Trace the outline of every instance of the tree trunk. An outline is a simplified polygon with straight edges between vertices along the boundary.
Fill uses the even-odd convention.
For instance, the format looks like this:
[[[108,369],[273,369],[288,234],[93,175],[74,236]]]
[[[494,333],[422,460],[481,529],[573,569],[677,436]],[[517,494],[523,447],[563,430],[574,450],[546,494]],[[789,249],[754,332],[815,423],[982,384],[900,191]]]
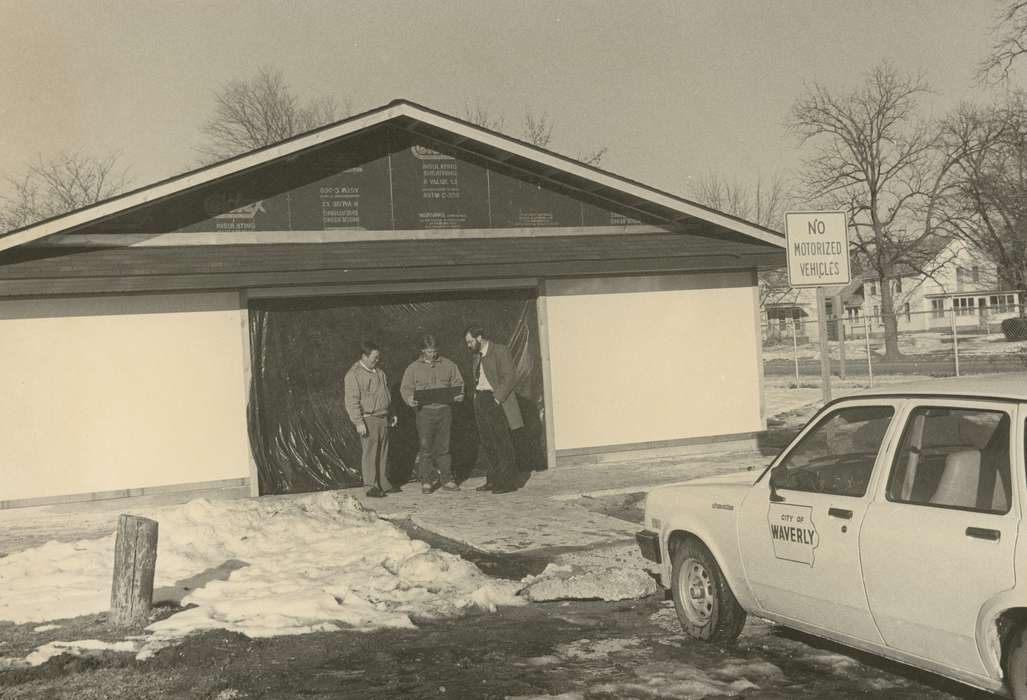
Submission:
[[[115,548],[115,557],[109,621],[113,626],[132,626],[146,621],[151,609],[157,549],[158,522],[145,518],[124,514],[119,516]]]
[[[899,360],[902,356],[898,344],[898,336],[897,319],[894,309],[894,303],[890,280],[882,275],[880,279],[881,285],[881,311],[885,337],[885,360]]]

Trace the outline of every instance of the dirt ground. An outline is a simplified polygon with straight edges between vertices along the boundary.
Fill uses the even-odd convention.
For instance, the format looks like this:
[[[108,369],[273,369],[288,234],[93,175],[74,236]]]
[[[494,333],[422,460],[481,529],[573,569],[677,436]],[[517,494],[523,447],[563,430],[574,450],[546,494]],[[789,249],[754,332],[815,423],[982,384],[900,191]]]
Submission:
[[[422,622],[419,629],[365,633],[342,632],[260,639],[222,632],[198,634],[142,663],[125,654],[104,653],[84,658],[61,656],[35,668],[0,672],[0,698],[72,698],[80,700],[107,698],[195,698],[223,700],[242,698],[531,698],[565,694],[565,698],[669,698],[717,696],[755,698],[819,697],[932,698],[983,698],[991,696],[872,657],[867,657],[758,621],[751,621],[737,644],[725,648],[689,641],[680,635],[672,605],[659,597],[624,603],[583,602],[539,604],[445,622]],[[109,633],[102,615],[61,622],[62,629],[36,633],[32,625],[0,626],[4,654],[23,652],[53,638],[117,638]],[[729,692],[741,678],[749,682],[741,692]]]

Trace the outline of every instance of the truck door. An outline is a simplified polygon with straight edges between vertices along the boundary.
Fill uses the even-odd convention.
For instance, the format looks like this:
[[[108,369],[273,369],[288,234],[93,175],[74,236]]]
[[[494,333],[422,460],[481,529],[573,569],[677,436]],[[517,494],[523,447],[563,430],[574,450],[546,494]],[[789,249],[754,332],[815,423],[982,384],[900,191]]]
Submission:
[[[878,496],[869,506],[859,541],[870,610],[887,645],[961,671],[987,675],[977,644],[976,623],[984,602],[1014,585],[1014,554],[1020,514],[1013,484],[1013,456],[1024,451],[1013,448],[1015,411],[1011,403],[924,399],[912,405],[887,480],[881,482]]]
[[[871,497],[870,484],[875,474],[880,472],[879,462],[899,402],[888,400],[852,400],[836,406],[800,435],[745,499],[739,523],[739,543],[746,575],[759,604],[768,612],[865,641],[882,643],[869,609],[863,583],[858,544],[859,531]]]

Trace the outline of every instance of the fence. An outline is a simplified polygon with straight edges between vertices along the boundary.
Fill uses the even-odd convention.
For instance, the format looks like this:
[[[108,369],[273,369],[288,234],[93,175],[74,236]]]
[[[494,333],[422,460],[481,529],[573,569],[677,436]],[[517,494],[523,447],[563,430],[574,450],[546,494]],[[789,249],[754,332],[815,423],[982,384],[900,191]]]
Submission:
[[[1000,308],[960,308],[895,314],[895,334],[888,338],[883,316],[852,315],[841,318],[828,318],[828,352],[831,370],[833,393],[846,393],[866,386],[925,377],[938,377],[1027,370],[1027,341],[1008,341],[1001,329],[1002,320],[1019,315],[1017,305],[1011,304]],[[764,322],[762,332],[765,381],[771,387],[821,389],[820,320],[810,317],[771,319]]]

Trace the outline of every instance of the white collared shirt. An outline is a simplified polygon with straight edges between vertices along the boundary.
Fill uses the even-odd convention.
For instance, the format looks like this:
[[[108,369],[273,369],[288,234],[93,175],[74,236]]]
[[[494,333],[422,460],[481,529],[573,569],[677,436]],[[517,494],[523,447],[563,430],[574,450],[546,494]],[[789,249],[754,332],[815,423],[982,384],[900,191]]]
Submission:
[[[479,375],[476,387],[476,390],[481,391],[492,391],[494,390],[487,377],[483,365],[484,359],[490,347],[490,341],[483,341],[480,356],[480,363]]]

